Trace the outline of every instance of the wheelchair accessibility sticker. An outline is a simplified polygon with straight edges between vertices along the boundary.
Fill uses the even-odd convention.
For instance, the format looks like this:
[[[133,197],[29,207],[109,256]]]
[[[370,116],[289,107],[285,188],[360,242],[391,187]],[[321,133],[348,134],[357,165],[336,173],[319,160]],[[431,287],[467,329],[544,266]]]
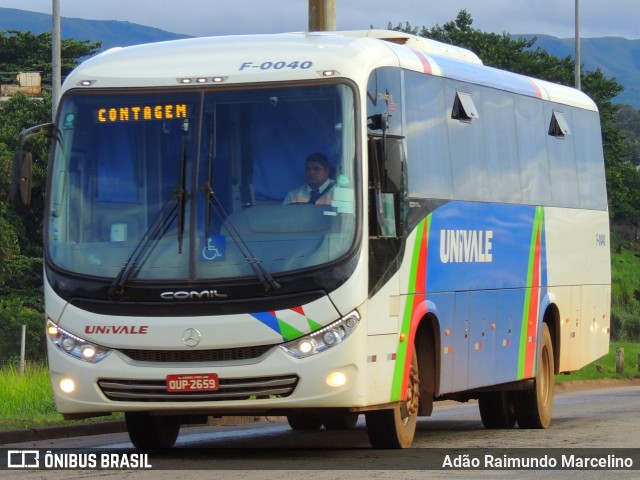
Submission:
[[[206,240],[201,251],[201,261],[220,261],[225,260],[226,252],[226,237],[223,235],[210,235]]]

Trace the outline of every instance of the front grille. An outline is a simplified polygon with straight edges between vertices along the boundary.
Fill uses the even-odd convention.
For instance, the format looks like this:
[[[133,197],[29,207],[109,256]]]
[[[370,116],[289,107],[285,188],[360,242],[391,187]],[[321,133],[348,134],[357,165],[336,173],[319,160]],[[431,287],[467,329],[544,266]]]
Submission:
[[[259,357],[276,345],[261,345],[248,347],[207,350],[153,350],[131,349],[121,349],[117,350],[133,360],[145,362],[216,362],[233,361],[253,359]]]
[[[219,390],[200,392],[167,392],[166,379],[156,380],[101,379],[98,382],[100,389],[107,398],[114,401],[153,402],[193,402],[239,400],[249,400],[286,397],[291,395],[295,389],[299,380],[298,375],[288,375],[269,377],[235,378],[219,378]]]

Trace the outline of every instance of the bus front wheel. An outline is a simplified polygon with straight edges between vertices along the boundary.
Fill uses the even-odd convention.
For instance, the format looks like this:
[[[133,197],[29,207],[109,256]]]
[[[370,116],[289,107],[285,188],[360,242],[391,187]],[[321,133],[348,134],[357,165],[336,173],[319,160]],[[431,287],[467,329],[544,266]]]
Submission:
[[[324,417],[323,422],[324,427],[328,430],[351,430],[355,428],[358,420],[358,413],[345,413],[343,414],[331,414]]]
[[[291,414],[286,417],[289,425],[291,429],[296,430],[317,430],[321,428],[322,424],[322,418],[317,415],[313,414]]]
[[[133,445],[139,449],[154,449],[169,448],[173,447],[177,439],[181,425],[179,417],[175,416],[153,416],[146,412],[125,412],[125,419],[129,437]]]
[[[419,400],[419,379],[417,355],[414,348],[407,387],[406,398],[404,402],[392,409],[367,412],[365,415],[367,432],[371,445],[375,448],[408,448],[412,444],[416,429]]]
[[[542,336],[540,346],[538,369],[535,379],[533,389],[516,393],[516,399],[515,404],[517,421],[520,428],[543,429],[548,427],[551,423],[554,392],[554,358],[553,345],[549,329],[545,322],[542,329]]]

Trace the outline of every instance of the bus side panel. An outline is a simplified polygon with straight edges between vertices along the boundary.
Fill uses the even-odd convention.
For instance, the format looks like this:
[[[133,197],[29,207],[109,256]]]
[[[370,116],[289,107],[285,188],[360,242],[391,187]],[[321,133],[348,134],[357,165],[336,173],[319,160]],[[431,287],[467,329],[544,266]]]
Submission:
[[[547,239],[548,271],[549,292],[554,296],[559,312],[560,328],[560,348],[559,371],[576,370],[599,358],[608,352],[610,329],[610,255],[608,213],[604,211],[592,211],[546,207],[545,212],[545,227]]]
[[[486,291],[468,292],[470,307],[470,324],[471,328],[469,334],[469,388],[497,383],[495,366],[496,358],[496,342],[495,329],[498,316],[498,292],[494,290]]]
[[[429,299],[433,306],[432,313],[436,315],[440,325],[441,363],[439,393],[442,394],[510,382],[524,378],[519,373],[519,365],[521,353],[520,343],[521,339],[523,306],[525,299],[525,288],[524,289],[500,290],[430,294]]]
[[[439,321],[441,351],[440,393],[459,391],[532,377],[535,373],[536,344],[541,314],[539,305],[545,291],[546,280],[545,243],[542,207],[450,202],[431,213],[416,229],[418,233],[412,248],[412,265],[405,288],[409,291],[402,326],[402,332],[411,332],[411,321],[420,321],[414,313],[427,301],[433,305],[430,311]]]
[[[553,288],[555,302],[560,311],[560,347],[559,372],[575,371],[607,354],[609,350],[610,324],[610,318],[609,314],[611,289],[609,285],[585,285],[581,286],[566,286]]]
[[[517,373],[519,353],[519,340],[521,336],[522,320],[522,312],[525,294],[524,289],[515,289],[513,290],[501,290],[498,294],[498,319],[494,333],[496,338],[495,345],[496,350],[495,361],[493,367],[495,371],[495,383],[498,384],[510,382],[517,378]]]
[[[581,332],[583,337],[590,339],[581,349],[584,355],[581,362],[585,365],[605,355],[609,352],[610,329],[610,313],[611,290],[610,286],[591,285],[583,286],[583,311],[588,312],[589,316],[589,322],[583,323]]]

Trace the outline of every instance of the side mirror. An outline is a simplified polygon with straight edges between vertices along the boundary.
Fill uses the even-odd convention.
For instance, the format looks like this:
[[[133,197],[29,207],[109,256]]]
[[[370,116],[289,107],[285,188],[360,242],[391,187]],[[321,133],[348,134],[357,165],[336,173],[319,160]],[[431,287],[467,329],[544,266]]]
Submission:
[[[11,198],[14,204],[21,206],[29,206],[31,201],[32,179],[32,156],[30,152],[21,151],[14,154],[13,161],[13,165],[11,189]]]
[[[31,201],[32,181],[32,157],[31,153],[23,150],[25,144],[33,138],[44,135],[47,138],[52,138],[54,133],[54,125],[51,123],[47,123],[28,128],[19,133],[18,141],[20,150],[14,154],[11,187],[11,199],[16,206],[29,206]]]
[[[371,130],[380,130],[385,134],[389,127],[389,117],[391,116],[386,113],[382,113],[380,114],[375,114],[369,117],[368,128]]]

